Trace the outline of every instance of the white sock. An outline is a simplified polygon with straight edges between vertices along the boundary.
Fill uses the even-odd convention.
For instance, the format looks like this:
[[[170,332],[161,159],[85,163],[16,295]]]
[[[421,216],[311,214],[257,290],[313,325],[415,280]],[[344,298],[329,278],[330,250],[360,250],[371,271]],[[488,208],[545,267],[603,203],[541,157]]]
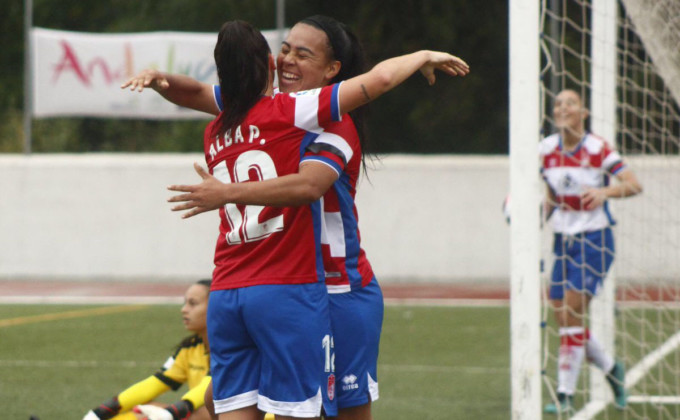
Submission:
[[[584,327],[564,327],[559,329],[560,340],[561,341],[558,360],[558,385],[557,392],[572,396],[574,394],[585,352],[586,333]]]
[[[600,342],[586,329],[587,342],[586,340],[586,358],[593,363],[599,368],[606,373],[610,372],[615,363],[613,357],[606,353]]]

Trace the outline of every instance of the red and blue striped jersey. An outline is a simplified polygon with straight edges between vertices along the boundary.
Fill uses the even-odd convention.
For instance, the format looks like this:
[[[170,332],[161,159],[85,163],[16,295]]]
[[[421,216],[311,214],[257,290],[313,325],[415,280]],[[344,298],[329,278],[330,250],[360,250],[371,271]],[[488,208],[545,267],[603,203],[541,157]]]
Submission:
[[[540,144],[541,172],[544,179],[556,196],[556,208],[552,216],[551,221],[554,231],[571,235],[584,232],[599,230],[615,223],[612,217],[606,202],[603,206],[590,210],[585,209],[581,201],[581,195],[587,188],[599,188],[607,186],[611,177],[626,168],[619,153],[608,146],[603,139],[588,132],[577,147],[572,151],[564,151],[561,138],[557,133],[543,139]]]
[[[368,284],[373,277],[373,271],[364,251],[360,245],[360,233],[358,225],[358,214],[355,203],[356,185],[361,171],[362,151],[357,130],[349,115],[344,115],[343,120],[329,125],[324,132],[320,134],[309,147],[303,160],[310,159],[320,160],[333,168],[338,174],[338,179],[322,198],[323,217],[321,241],[326,282],[329,293],[343,293],[360,288]]]
[[[360,233],[358,225],[358,214],[355,203],[356,186],[361,171],[362,152],[358,134],[355,126],[349,115],[344,115],[341,121],[335,121],[325,126],[323,131],[316,134],[308,145],[302,160],[313,160],[324,163],[337,172],[338,179],[331,188],[326,192],[321,201],[322,213],[321,222],[321,248],[324,272],[329,293],[343,293],[360,288],[370,283],[374,274],[365,252],[360,245]],[[219,86],[215,85],[214,92],[218,108],[223,110]]]
[[[316,202],[306,206],[277,208],[266,206],[228,204],[219,210],[221,221],[215,254],[212,290],[228,289],[267,284],[295,284],[316,282],[324,279],[321,245],[322,214],[320,202]],[[204,136],[205,158],[211,173],[223,183],[258,181],[296,173],[307,148],[330,123],[341,120],[337,98],[339,84],[318,89],[291,94],[280,94],[270,97],[264,97],[252,108],[239,127],[216,136],[217,119],[207,125]]]

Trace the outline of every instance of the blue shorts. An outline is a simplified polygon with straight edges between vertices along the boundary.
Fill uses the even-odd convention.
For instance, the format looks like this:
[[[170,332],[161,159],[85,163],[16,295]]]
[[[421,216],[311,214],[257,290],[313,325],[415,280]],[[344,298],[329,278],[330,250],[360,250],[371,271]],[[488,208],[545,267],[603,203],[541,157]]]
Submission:
[[[377,281],[374,277],[371,282],[365,287],[345,293],[329,294],[331,319],[335,346],[335,367],[337,378],[337,402],[338,408],[347,408],[363,405],[378,399],[377,364],[384,309],[383,294]]]
[[[236,289],[210,291],[207,319],[208,339],[210,344],[213,396],[216,413],[226,412],[257,404],[260,410],[284,416],[301,417],[319,417],[323,409],[327,416],[334,416],[338,413],[335,401],[335,375],[332,369],[332,339],[327,291],[323,282],[294,285],[262,285]]]
[[[563,299],[565,290],[586,291],[593,297],[600,287],[614,259],[614,240],[611,228],[606,228],[599,231],[595,231],[574,235],[555,234],[553,251],[555,257],[549,294],[550,299],[556,300]]]

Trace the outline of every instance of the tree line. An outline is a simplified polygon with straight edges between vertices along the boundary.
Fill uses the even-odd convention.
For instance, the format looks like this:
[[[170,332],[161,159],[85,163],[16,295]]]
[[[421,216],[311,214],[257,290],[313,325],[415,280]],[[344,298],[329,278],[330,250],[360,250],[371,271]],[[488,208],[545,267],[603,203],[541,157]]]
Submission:
[[[507,50],[507,2],[483,2],[483,11],[476,0],[449,1],[445,0],[285,0],[285,25],[291,26],[300,19],[315,14],[326,14],[346,23],[361,39],[370,63],[374,64],[383,59],[421,49],[436,49],[450,52],[466,60],[471,67],[471,73],[464,78],[441,78],[431,89],[421,77],[412,77],[397,91],[384,96],[370,106],[368,119],[369,151],[377,154],[388,153],[507,154],[508,99]],[[38,27],[87,32],[131,32],[164,31],[217,32],[224,21],[232,19],[246,19],[261,29],[274,29],[276,24],[276,2],[272,0],[222,0],[218,1],[164,0],[98,0],[90,3],[77,0],[34,0],[33,24]],[[33,152],[197,152],[202,150],[202,134],[206,121],[164,121],[88,118],[50,118],[32,120]],[[21,152],[23,140],[23,1],[11,0],[0,18],[2,23],[0,61],[0,152]]]

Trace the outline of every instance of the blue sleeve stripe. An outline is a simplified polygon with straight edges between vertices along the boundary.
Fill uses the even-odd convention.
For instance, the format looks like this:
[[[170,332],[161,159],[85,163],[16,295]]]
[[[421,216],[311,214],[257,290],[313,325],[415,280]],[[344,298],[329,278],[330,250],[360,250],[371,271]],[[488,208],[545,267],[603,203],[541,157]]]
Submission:
[[[213,85],[213,91],[215,102],[217,106],[220,111],[223,111],[224,106],[223,105],[221,95],[221,89],[219,85]]]
[[[339,88],[342,83],[341,82],[334,85],[332,89],[331,98],[331,114],[333,121],[340,121],[342,120],[339,107],[339,98],[338,94],[339,92]]]

